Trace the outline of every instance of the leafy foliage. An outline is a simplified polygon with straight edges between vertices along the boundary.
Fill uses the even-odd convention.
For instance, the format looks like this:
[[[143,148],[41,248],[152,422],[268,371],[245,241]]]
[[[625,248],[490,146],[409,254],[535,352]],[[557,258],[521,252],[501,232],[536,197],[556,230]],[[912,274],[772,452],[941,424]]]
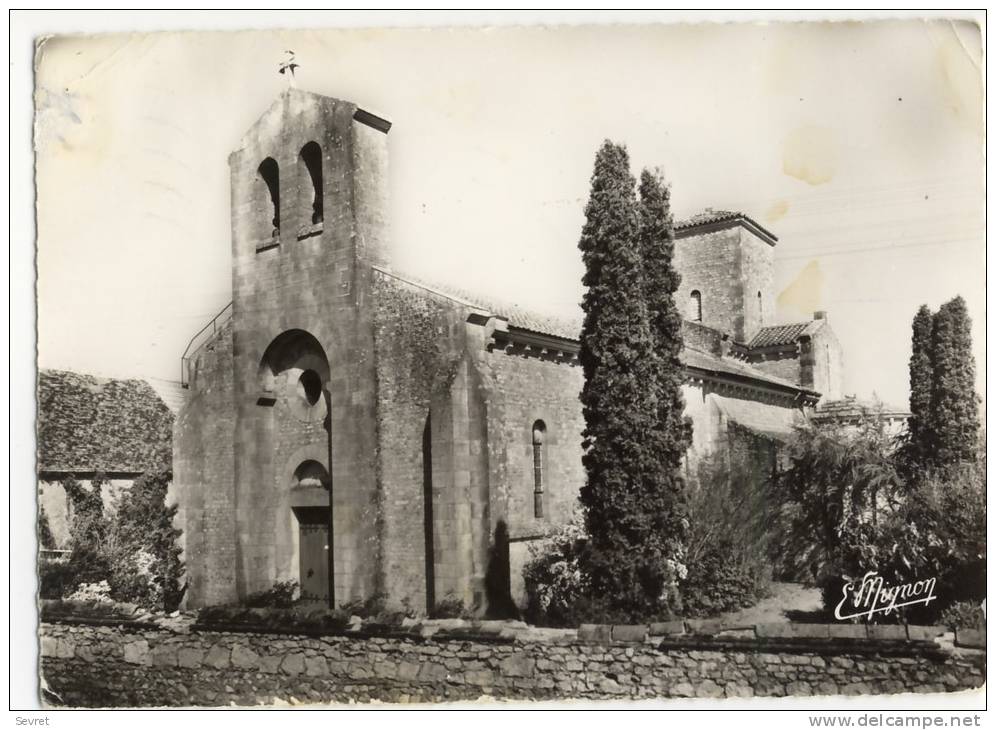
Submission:
[[[932,352],[931,427],[935,442],[935,459],[937,464],[946,465],[974,459],[979,431],[978,398],[975,392],[975,366],[971,343],[971,323],[964,300],[959,296],[941,306],[933,319]]]
[[[913,483],[903,479],[896,465],[897,459],[879,419],[871,419],[854,432],[832,427],[810,427],[801,431],[790,455],[791,464],[778,483],[792,518],[790,540],[793,545],[806,545],[814,577],[823,585],[825,609],[830,612],[842,598],[841,585],[874,570],[888,587],[936,578],[935,601],[926,606],[913,606],[902,610],[900,616],[875,615],[872,620],[906,620],[931,623],[945,607],[959,600],[979,600],[985,596],[985,457],[922,473]]]
[[[179,537],[183,533],[173,525],[178,506],[165,504],[171,476],[170,472],[143,473],[124,494],[112,526],[113,542],[110,548],[111,568],[109,579],[113,596],[118,600],[131,601],[150,608],[168,612],[176,609],[182,598],[181,580],[183,575]]]
[[[952,629],[971,629],[986,630],[986,615],[979,603],[968,601],[958,601],[953,604],[943,611],[938,620],[939,624]]]
[[[293,607],[262,607],[252,608],[245,606],[219,606],[203,608],[198,613],[196,628],[203,630],[225,630],[234,626],[242,629],[291,633],[296,631],[304,633],[338,633],[350,625],[350,613],[342,609],[332,609],[312,604],[300,604]]]
[[[543,541],[530,545],[530,558],[523,570],[523,574],[527,597],[525,616],[530,623],[542,625],[563,626],[577,626],[588,610],[591,592],[589,580],[581,565],[587,548],[587,536],[583,524],[579,519],[575,519]]]
[[[38,516],[38,542],[42,549],[47,549],[51,550],[56,548],[56,541],[51,529],[48,517],[45,511],[44,506],[40,506]]]
[[[109,572],[109,562],[106,550],[109,525],[104,515],[102,492],[107,480],[102,473],[97,473],[92,481],[90,489],[86,489],[71,475],[63,479],[61,484],[69,498],[72,516],[69,528],[70,536],[71,554],[67,571],[71,578],[65,589],[73,590],[82,583],[95,583],[106,578]]]
[[[47,590],[50,596],[59,581],[62,586],[62,594],[71,593],[82,585],[106,582],[110,599],[136,603],[150,609],[169,612],[175,610],[182,598],[181,582],[183,569],[178,539],[182,532],[173,526],[177,506],[166,506],[166,494],[171,475],[167,471],[140,476],[124,495],[115,514],[105,515],[102,494],[107,479],[97,474],[88,490],[71,476],[61,482],[72,504],[70,527],[72,553],[65,569],[43,568],[43,585],[48,578]]]
[[[644,200],[639,208],[626,149],[607,140],[597,153],[584,226],[579,244],[585,266],[582,328],[579,358],[585,378],[581,396],[585,425],[583,443],[587,481],[581,492],[588,538],[580,566],[592,595],[599,596],[611,610],[634,618],[666,615],[680,607],[674,566],[681,559],[681,541],[685,525],[680,501],[681,485],[672,465],[673,440],[685,437],[670,432],[673,399],[661,395],[670,384],[667,353],[658,356],[647,304],[644,255],[666,259],[668,211],[659,180],[647,179]],[[669,312],[664,307],[657,312],[662,327],[670,327]],[[645,241],[639,224],[642,211],[646,229]]]
[[[282,608],[292,606],[300,595],[299,586],[296,581],[291,580],[276,583],[269,589],[251,594],[246,598],[245,605],[252,608],[277,607]]]
[[[769,476],[760,472],[756,464],[738,452],[733,452],[728,459],[718,454],[704,458],[699,465],[696,479],[689,496],[689,534],[687,546],[687,575],[680,585],[685,614],[692,616],[707,616],[751,606],[766,595],[771,575],[771,565],[768,555],[771,524],[768,506]]]

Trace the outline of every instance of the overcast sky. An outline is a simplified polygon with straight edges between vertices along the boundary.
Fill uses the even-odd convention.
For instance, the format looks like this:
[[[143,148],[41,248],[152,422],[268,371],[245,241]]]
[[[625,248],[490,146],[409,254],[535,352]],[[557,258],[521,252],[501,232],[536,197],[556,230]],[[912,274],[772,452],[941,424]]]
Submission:
[[[689,216],[707,206],[745,211],[780,237],[775,253],[780,320],[796,321],[824,308],[845,349],[845,391],[905,405],[908,395],[909,325],[921,302],[934,307],[961,293],[970,310],[981,392],[985,362],[984,137],[980,34],[973,25],[906,21],[874,23],[336,31],[154,34],[54,38],[45,43],[37,68],[38,310],[39,365],[110,375],[179,379],[179,358],[189,338],[231,299],[228,153],[287,83],[275,70],[285,48],[297,52],[299,88],[350,100],[395,122],[389,136],[395,269],[556,313],[569,315],[580,299],[581,262],[577,246],[595,150],[605,137],[627,145],[635,168],[659,165],[672,185],[676,216]]]

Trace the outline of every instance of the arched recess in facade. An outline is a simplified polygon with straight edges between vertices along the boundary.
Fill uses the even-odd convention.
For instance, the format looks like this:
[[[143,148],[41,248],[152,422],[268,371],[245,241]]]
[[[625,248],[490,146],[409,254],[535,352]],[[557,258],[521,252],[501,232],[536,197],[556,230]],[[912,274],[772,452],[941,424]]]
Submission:
[[[313,458],[292,466],[294,470],[289,489],[289,504],[297,523],[299,578],[302,599],[334,605],[332,484],[331,405],[329,390],[330,366],[325,350],[317,339],[307,331],[295,329],[282,332],[267,347],[260,361],[258,375],[261,405],[271,405],[286,409],[292,417],[304,424],[302,434],[312,433],[312,440],[320,433],[321,450],[326,466]]]

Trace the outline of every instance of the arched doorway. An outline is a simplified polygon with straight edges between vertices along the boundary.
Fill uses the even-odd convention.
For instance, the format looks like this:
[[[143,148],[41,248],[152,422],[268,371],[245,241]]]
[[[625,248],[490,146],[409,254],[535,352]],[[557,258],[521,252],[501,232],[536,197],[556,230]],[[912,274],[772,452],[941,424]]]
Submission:
[[[331,401],[328,388],[330,369],[324,349],[314,336],[304,330],[289,330],[276,337],[266,349],[259,366],[260,406],[277,408],[288,427],[300,434],[304,460],[299,463],[290,480],[288,502],[293,518],[285,512],[276,518],[278,522],[296,530],[298,577],[302,599],[334,606],[333,506],[332,491]],[[285,536],[291,545],[292,533]],[[278,483],[277,488],[288,488]]]
[[[331,481],[326,468],[316,461],[309,460],[304,462],[295,470],[292,494],[295,502],[305,502],[292,507],[298,526],[299,580],[302,600],[332,604],[332,527],[330,495]]]

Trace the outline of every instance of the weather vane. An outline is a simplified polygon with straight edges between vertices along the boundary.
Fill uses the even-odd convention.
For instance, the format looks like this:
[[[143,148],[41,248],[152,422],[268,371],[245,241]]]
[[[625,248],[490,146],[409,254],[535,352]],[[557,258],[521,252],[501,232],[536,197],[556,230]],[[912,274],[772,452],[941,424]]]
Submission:
[[[289,74],[288,79],[289,83],[293,88],[295,79],[295,70],[300,65],[296,63],[294,50],[286,50],[284,52],[285,58],[279,63],[278,72],[282,75]]]

